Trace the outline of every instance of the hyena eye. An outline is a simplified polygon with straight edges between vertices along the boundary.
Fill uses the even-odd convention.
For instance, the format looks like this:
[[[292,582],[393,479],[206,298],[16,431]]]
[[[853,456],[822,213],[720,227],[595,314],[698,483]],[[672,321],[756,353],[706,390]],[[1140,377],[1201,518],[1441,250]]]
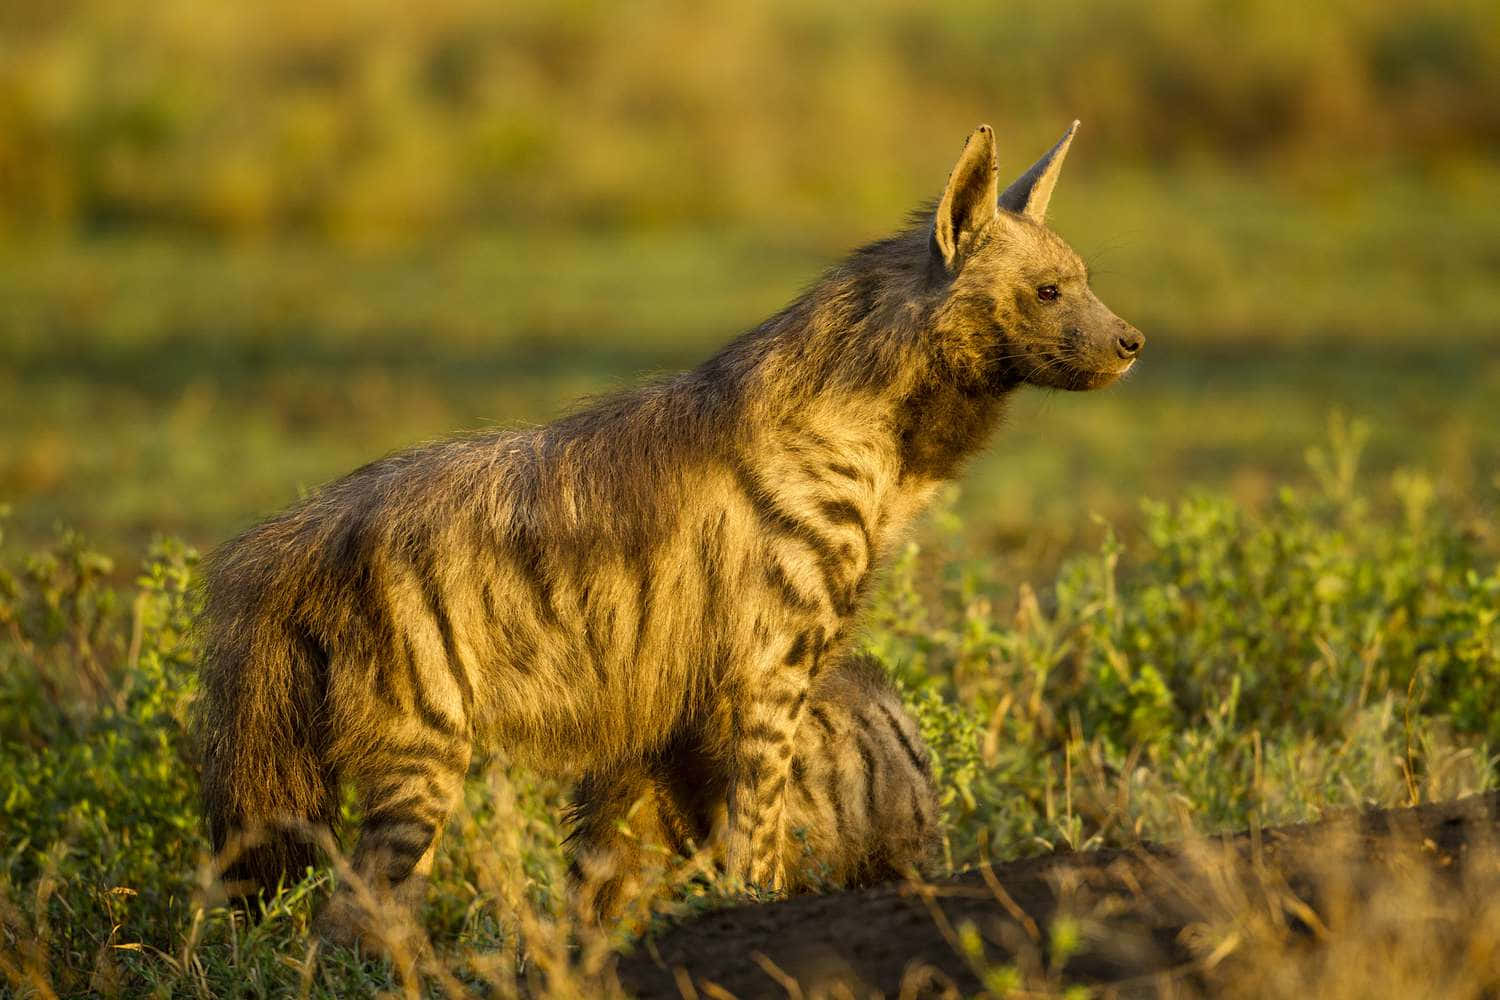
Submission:
[[[1057,299],[1060,294],[1058,287],[1054,284],[1047,284],[1037,287],[1037,295],[1040,300],[1045,301],[1052,301]]]

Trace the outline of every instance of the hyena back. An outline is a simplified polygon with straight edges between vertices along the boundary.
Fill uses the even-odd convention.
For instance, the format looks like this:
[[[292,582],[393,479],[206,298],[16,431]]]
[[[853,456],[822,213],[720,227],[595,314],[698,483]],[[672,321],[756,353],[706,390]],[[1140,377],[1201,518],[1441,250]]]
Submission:
[[[940,815],[928,747],[879,661],[865,655],[850,655],[827,667],[810,686],[806,723],[800,728],[791,762],[782,857],[788,891],[861,885],[919,872],[932,855],[940,834]],[[613,918],[639,889],[645,871],[702,850],[717,861],[727,815],[729,776],[722,760],[696,743],[674,743],[652,757],[587,775],[575,791],[571,846],[573,879],[586,910],[605,920]]]
[[[205,568],[201,716],[204,798],[215,848],[238,856],[226,879],[268,886],[312,860],[305,833],[332,821],[340,782],[355,784],[365,810],[353,866],[377,894],[416,899],[442,824],[457,800],[476,740],[544,770],[583,774],[642,759],[683,738],[698,739],[729,763],[724,863],[730,874],[767,887],[780,885],[790,765],[811,682],[842,649],[861,608],[871,574],[936,488],[981,446],[1011,392],[1026,384],[1085,390],[1113,382],[1132,364],[1142,338],[1092,295],[1083,263],[1042,221],[1071,134],[1001,193],[989,127],[971,134],[938,205],[905,231],[856,252],[798,300],[693,371],[608,399],[545,427],[447,440],[376,461],[221,547]]]

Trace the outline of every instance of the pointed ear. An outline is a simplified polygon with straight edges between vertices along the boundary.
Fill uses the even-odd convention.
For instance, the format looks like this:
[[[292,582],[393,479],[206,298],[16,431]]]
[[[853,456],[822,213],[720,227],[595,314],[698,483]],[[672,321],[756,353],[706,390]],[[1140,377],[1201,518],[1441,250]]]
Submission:
[[[987,125],[982,125],[970,135],[951,174],[937,209],[933,225],[933,247],[949,271],[953,270],[965,238],[980,229],[995,216],[998,185],[994,131]]]
[[[999,206],[1003,209],[1020,214],[1038,223],[1044,222],[1047,207],[1064,159],[1080,122],[1075,120],[1064,135],[1054,147],[1006,189],[999,197]]]

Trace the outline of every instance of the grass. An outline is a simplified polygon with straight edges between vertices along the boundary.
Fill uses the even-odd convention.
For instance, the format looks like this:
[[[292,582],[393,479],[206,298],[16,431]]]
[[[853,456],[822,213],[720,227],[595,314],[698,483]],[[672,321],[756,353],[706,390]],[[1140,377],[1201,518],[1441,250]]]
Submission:
[[[1500,468],[1500,367],[1491,346],[1500,318],[1500,233],[1486,209],[1500,193],[1500,171],[1480,155],[1336,163],[1260,143],[1253,170],[1198,163],[1181,135],[1169,168],[1102,170],[1086,144],[1076,148],[1052,221],[1089,260],[1102,298],[1150,337],[1139,372],[1099,395],[1023,393],[994,442],[888,573],[863,643],[899,677],[936,753],[949,825],[942,870],[1002,857],[1313,818],[1336,806],[1421,802],[1496,787]],[[548,420],[580,397],[693,364],[779,307],[845,250],[898,224],[900,204],[938,185],[950,150],[917,142],[886,171],[833,158],[849,186],[821,173],[774,209],[746,177],[727,208],[698,205],[627,219],[591,215],[563,178],[530,214],[495,210],[493,229],[441,226],[412,239],[324,241],[317,225],[96,226],[7,237],[0,260],[0,500],[12,503],[0,556],[0,995],[339,996],[394,992],[580,995],[609,989],[610,941],[573,926],[561,894],[561,787],[491,761],[477,769],[441,853],[424,922],[435,950],[391,964],[311,948],[308,921],[337,871],[321,867],[277,899],[254,928],[230,920],[207,873],[185,725],[195,686],[189,632],[195,553],[375,455],[460,428]],[[1234,946],[1246,969],[1287,969],[1281,978],[1239,980],[1242,995],[1300,995],[1338,974],[1288,962],[1285,934],[1245,900],[1226,900],[1204,947]],[[1345,972],[1420,968],[1420,954],[1376,948],[1391,932],[1381,915],[1410,906],[1453,915],[1433,889],[1402,886],[1336,933]],[[725,886],[666,873],[679,892],[641,906],[671,916],[720,904]],[[1064,990],[1053,970],[992,969],[994,989]],[[596,207],[620,185],[660,167],[634,161],[592,188]],[[78,212],[152,211],[114,190]],[[804,162],[775,166],[770,187],[807,174]],[[948,47],[965,37],[961,18],[940,26]],[[379,202],[380,185],[351,194]]]
[[[689,367],[787,301],[843,250],[898,223],[896,208],[835,235],[667,230],[619,233],[511,230],[373,252],[309,244],[241,246],[146,237],[0,246],[0,447],[0,496],[17,506],[13,534],[40,543],[60,524],[136,547],[163,531],[207,547],[313,487],[389,450],[463,427],[546,420],[583,395],[637,382],[643,373]],[[1500,171],[1481,171],[1437,190],[1421,176],[1377,172],[1332,198],[1312,185],[1209,172],[1092,175],[1084,168],[1056,200],[1056,226],[1090,259],[1102,297],[1150,337],[1141,366],[1125,385],[1090,397],[1024,393],[990,451],[966,475],[962,514],[974,543],[1043,571],[1087,538],[1089,513],[1100,512],[1130,530],[1141,494],[1170,495],[1189,483],[1228,491],[1254,508],[1266,502],[1324,432],[1331,410],[1380,426],[1365,461],[1382,475],[1406,464],[1429,468],[1450,500],[1479,510],[1491,495],[1500,428],[1489,414],[1500,387],[1500,365],[1485,347],[1500,315],[1500,234],[1479,207],[1500,192]]]
[[[311,948],[307,923],[336,871],[322,867],[278,898],[254,928],[230,920],[207,876],[185,725],[195,685],[188,633],[194,554],[374,456],[457,429],[548,420],[585,396],[693,364],[782,305],[841,253],[898,225],[902,209],[936,191],[964,132],[983,119],[998,125],[1005,168],[1019,170],[1075,115],[1084,120],[1051,221],[1089,260],[1100,296],[1150,338],[1137,373],[1100,395],[1022,393],[994,443],[888,573],[864,642],[900,679],[937,753],[949,831],[943,867],[1008,856],[1314,817],[1335,806],[1425,801],[1496,786],[1499,422],[1500,239],[1494,90],[1500,50],[1492,2],[1333,4],[1290,18],[1280,3],[1028,5],[1000,14],[972,5],[785,3],[592,12],[587,5],[438,0],[416,18],[378,1],[330,11],[290,0],[254,7],[160,3],[126,17],[110,3],[86,0],[56,11],[0,10],[0,315],[0,668],[0,995],[339,996],[400,992],[576,995],[607,990],[609,942],[573,927],[560,896],[560,787],[492,762],[478,769],[442,852],[424,921],[436,950],[393,965]],[[1239,994],[1298,996],[1403,981],[1479,996],[1495,911],[1421,885],[1398,885],[1338,929],[1334,965],[1309,965],[1252,900],[1225,899],[1204,948],[1235,940]],[[1472,917],[1470,964],[1432,970],[1431,927]],[[1066,989],[1040,960],[991,970],[992,993]],[[724,887],[688,878],[667,913],[716,906]],[[1404,911],[1436,915],[1417,934],[1386,919]]]
[[[1500,714],[1491,695],[1500,679],[1500,578],[1496,539],[1475,537],[1427,477],[1412,471],[1384,481],[1359,475],[1361,428],[1345,426],[1311,454],[1308,468],[1257,515],[1221,493],[1144,506],[1140,539],[1127,546],[1106,530],[1102,544],[1066,559],[1053,580],[1015,585],[1010,570],[968,546],[950,496],[920,544],[914,541],[887,573],[862,642],[893,669],[934,748],[948,827],[941,870],[970,866],[987,850],[998,858],[1312,818],[1333,807],[1425,802],[1496,787]],[[116,586],[114,562],[71,535],[30,555],[6,544],[0,586],[0,966],[14,995],[350,995],[378,991],[562,996],[607,991],[609,942],[573,926],[561,895],[560,787],[491,761],[472,775],[464,808],[444,840],[424,921],[436,948],[391,964],[309,946],[308,921],[332,874],[321,868],[274,900],[262,921],[248,929],[217,905],[194,801],[194,772],[185,726],[195,684],[189,643],[194,552],[176,542],[157,542],[130,586]],[[665,913],[714,906],[721,889],[700,878]],[[1356,959],[1367,945],[1339,939]]]
[[[375,242],[416,231],[442,239],[471,226],[712,224],[731,228],[768,220],[785,231],[855,223],[940,180],[963,135],[981,120],[994,122],[1017,169],[1076,117],[1085,121],[1089,147],[1106,162],[1249,164],[1276,175],[1318,164],[1390,158],[1440,167],[1456,159],[1491,160],[1500,125],[1492,99],[1500,76],[1500,18],[1487,0],[1392,0],[1386,4],[1330,3],[1292,15],[1277,1],[1216,5],[1095,0],[1081,7],[1027,1],[997,9],[970,1],[918,6],[893,0],[851,6],[827,0],[759,0],[702,8],[655,2],[628,10],[546,0],[432,0],[417,11],[383,0],[319,10],[293,0],[265,0],[251,11],[228,3],[158,3],[122,14],[110,0],[80,0],[63,8],[1,10],[0,119],[10,140],[0,152],[0,230],[96,233],[154,227],[248,239],[296,233]]]

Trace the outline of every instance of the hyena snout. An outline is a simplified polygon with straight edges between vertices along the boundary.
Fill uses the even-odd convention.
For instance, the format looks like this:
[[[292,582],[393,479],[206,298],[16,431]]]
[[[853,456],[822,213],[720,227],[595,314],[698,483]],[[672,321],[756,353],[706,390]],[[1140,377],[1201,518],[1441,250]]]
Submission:
[[[1092,390],[1108,386],[1126,374],[1133,366],[1146,341],[1144,335],[1129,323],[1102,309],[1090,315],[1082,315],[1063,328],[1063,365],[1059,368],[1050,368],[1028,378],[1034,383],[1072,390]]]
[[[1100,378],[1119,377],[1131,368],[1145,343],[1145,336],[1125,320],[1111,315],[1105,318],[1084,322],[1067,330],[1066,339],[1072,346],[1072,360],[1081,372]]]
[[[1080,359],[1086,367],[1091,367],[1098,372],[1117,375],[1122,374],[1131,367],[1144,346],[1145,337],[1138,329],[1101,305],[1082,323],[1084,344]]]
[[[1115,347],[1117,356],[1122,360],[1132,360],[1139,353],[1145,342],[1145,337],[1141,332],[1123,320],[1118,320],[1118,330],[1115,336]]]

